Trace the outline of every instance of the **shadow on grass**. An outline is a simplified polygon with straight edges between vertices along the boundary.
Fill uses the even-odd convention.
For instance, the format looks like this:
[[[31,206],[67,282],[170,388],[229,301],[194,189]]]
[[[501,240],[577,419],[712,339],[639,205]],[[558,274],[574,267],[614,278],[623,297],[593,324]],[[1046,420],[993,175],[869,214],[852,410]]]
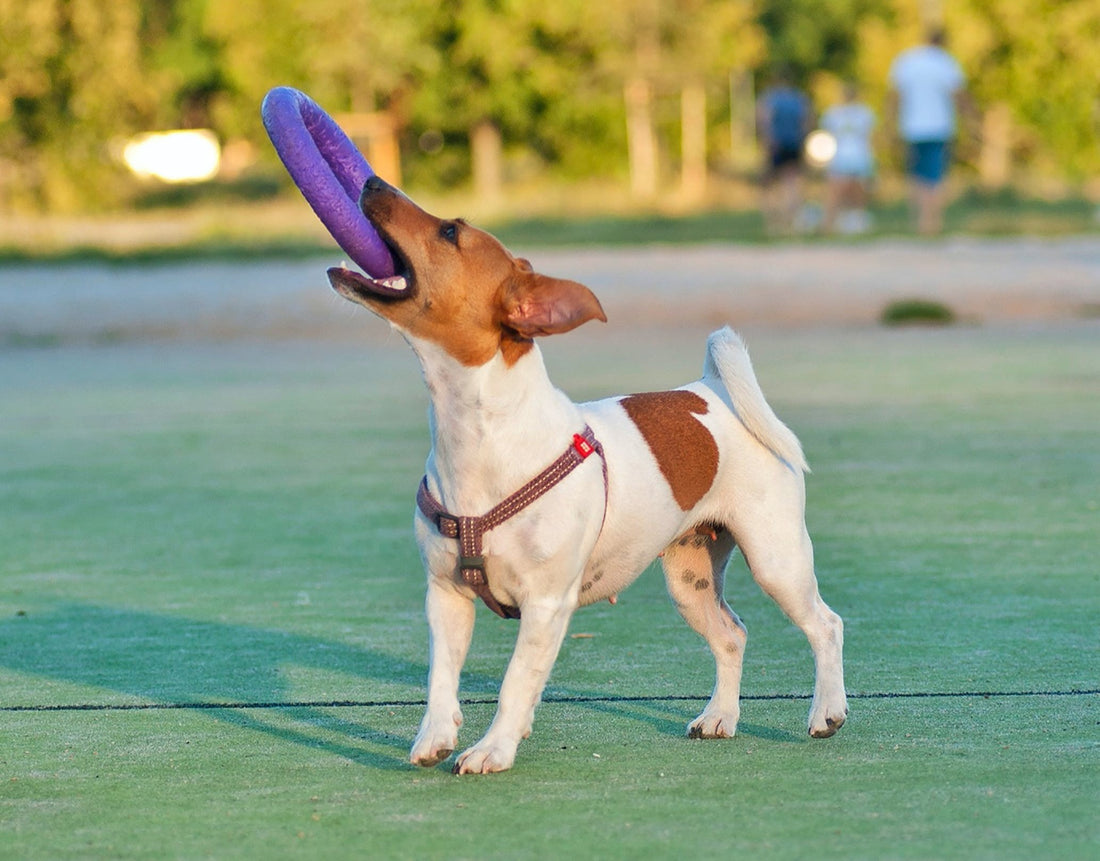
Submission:
[[[356,764],[382,770],[411,771],[417,769],[406,759],[412,737],[395,735],[357,722],[346,721],[307,707],[289,706],[277,709],[279,713],[327,734],[337,733],[347,738],[346,743],[311,734],[305,730],[267,722],[258,715],[270,714],[270,708],[260,712],[238,709],[211,709],[208,713],[233,726],[262,733],[282,741],[341,757]],[[370,744],[373,748],[384,748],[384,752],[357,746],[355,740]]]
[[[752,724],[748,724],[742,721],[738,723],[737,732],[738,736],[746,736],[766,741],[789,744],[808,744],[810,740],[807,734],[797,734],[784,730]]]
[[[648,725],[662,735],[680,738],[685,737],[688,722],[695,717],[705,700],[701,698],[695,707],[687,705],[686,701],[678,698],[673,702],[663,702],[658,699],[640,701],[607,699],[601,700],[591,698],[584,701],[583,705],[590,710]],[[740,721],[737,727],[737,735],[784,744],[801,744],[807,742],[807,738],[784,730],[747,723]],[[559,697],[568,702],[570,696],[583,696],[559,688],[555,694],[548,695],[546,699],[552,702]]]
[[[223,721],[378,768],[412,768],[405,760],[412,738],[396,736],[309,706],[278,705],[293,698],[286,674],[287,667],[305,667],[423,690],[427,665],[376,651],[290,633],[75,603],[60,603],[46,611],[0,621],[0,666],[22,673],[114,691],[157,704],[185,703]],[[494,679],[472,676],[464,680],[471,691],[489,694],[497,691]],[[243,708],[238,704],[264,704],[264,710]]]
[[[428,666],[367,648],[275,630],[203,621],[108,607],[68,602],[0,622],[0,666],[24,674],[112,691],[138,699],[141,703],[79,703],[76,708],[140,708],[142,703],[199,710],[222,722],[378,769],[414,769],[405,759],[413,737],[395,734],[359,721],[346,719],[329,707],[339,703],[297,702],[286,673],[288,667],[300,667],[357,677],[379,684],[409,688],[418,692],[408,701],[377,698],[377,705],[420,705]],[[648,725],[661,735],[683,737],[689,706],[669,702],[617,700],[559,687],[556,696],[580,698],[585,708]],[[463,673],[463,696],[482,701],[494,700],[500,680],[479,673]],[[801,740],[787,732],[744,724],[738,732],[753,737],[787,743]],[[51,710],[51,703],[18,707]]]

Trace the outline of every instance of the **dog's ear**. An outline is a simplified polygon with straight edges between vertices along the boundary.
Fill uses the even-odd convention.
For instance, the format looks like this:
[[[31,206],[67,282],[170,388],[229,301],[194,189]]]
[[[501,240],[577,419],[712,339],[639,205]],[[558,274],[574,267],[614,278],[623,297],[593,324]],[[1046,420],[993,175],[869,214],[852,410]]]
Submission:
[[[521,272],[511,283],[502,297],[503,324],[525,337],[565,333],[594,318],[606,322],[607,318],[598,299],[588,288],[577,282],[549,277],[535,273]]]

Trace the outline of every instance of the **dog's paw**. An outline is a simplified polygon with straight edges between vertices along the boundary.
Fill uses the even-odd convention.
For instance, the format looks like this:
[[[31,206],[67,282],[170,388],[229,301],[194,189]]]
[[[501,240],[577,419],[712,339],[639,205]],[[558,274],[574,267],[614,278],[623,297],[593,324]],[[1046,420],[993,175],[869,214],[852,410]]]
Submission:
[[[706,711],[688,725],[687,732],[688,737],[694,739],[732,738],[735,734],[739,716],[735,714],[726,714]]]
[[[454,752],[454,744],[432,747],[425,752],[421,752],[415,746],[410,755],[410,762],[415,765],[422,767],[434,767],[448,758]]]
[[[439,726],[434,725],[426,716],[411,749],[410,760],[412,764],[424,767],[433,767],[447,759],[457,746],[457,731],[462,721],[461,713],[456,713],[452,719]]]
[[[516,745],[511,746],[489,743],[484,740],[465,751],[459,756],[452,770],[454,774],[486,774],[505,771],[511,768],[514,762],[516,751]]]
[[[811,711],[808,728],[809,735],[814,738],[827,738],[835,735],[845,722],[848,711],[846,699],[838,703],[835,707],[815,708]]]

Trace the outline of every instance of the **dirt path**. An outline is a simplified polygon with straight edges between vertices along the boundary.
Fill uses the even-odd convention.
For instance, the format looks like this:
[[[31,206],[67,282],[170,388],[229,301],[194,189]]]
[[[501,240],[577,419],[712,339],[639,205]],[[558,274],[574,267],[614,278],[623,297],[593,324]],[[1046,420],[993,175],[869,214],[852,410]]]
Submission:
[[[836,244],[649,248],[640,251],[552,252],[540,255],[537,262],[549,270],[567,272],[593,287],[612,313],[661,319],[727,318],[736,323],[805,325],[873,323],[891,300],[910,298],[941,300],[962,316],[984,322],[1075,317],[1100,314],[1100,240],[1090,239],[1048,241],[1030,239],[980,240],[957,239],[931,243],[895,240],[853,245]]]
[[[541,271],[583,281],[599,295],[613,324],[687,323],[786,326],[860,325],[873,323],[890,301],[903,298],[935,299],[945,303],[965,318],[987,324],[1026,320],[1048,321],[1100,316],[1100,238],[1067,239],[950,239],[934,242],[888,240],[856,244],[656,246],[631,249],[521,249]],[[0,342],[85,339],[176,338],[369,337],[383,329],[365,325],[358,311],[332,294],[323,271],[341,259],[338,251],[330,257],[295,261],[166,263],[145,265],[35,264],[0,266]]]

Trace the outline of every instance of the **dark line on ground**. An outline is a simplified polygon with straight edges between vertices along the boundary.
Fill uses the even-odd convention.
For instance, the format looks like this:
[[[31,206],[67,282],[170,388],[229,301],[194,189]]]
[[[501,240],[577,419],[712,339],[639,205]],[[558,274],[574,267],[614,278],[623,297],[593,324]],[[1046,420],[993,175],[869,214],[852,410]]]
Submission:
[[[64,712],[184,710],[242,710],[334,708],[426,707],[426,699],[412,700],[306,700],[302,701],[166,702],[109,704],[91,703],[48,705],[0,705],[0,712]],[[896,699],[969,698],[975,699],[1090,696],[1100,694],[1100,689],[928,692],[883,692],[849,693],[847,698],[857,700]],[[639,695],[635,696],[599,695],[548,695],[541,700],[545,703],[570,704],[601,703],[628,703],[705,701],[710,698],[705,695]],[[794,701],[811,699],[810,694],[778,694],[742,695],[741,701]],[[496,698],[472,698],[461,701],[465,705],[491,705],[497,702]]]

